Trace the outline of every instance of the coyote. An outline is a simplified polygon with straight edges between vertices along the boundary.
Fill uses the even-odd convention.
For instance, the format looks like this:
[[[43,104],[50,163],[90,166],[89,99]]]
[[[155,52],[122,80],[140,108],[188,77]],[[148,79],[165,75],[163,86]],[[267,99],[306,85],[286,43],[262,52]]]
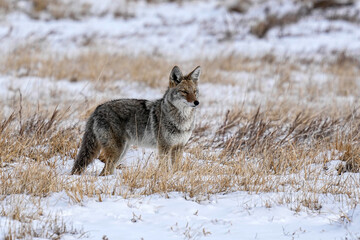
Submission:
[[[184,76],[178,66],[174,66],[170,74],[169,81],[169,86],[162,98],[154,101],[135,99],[121,99],[109,101],[99,105],[88,119],[81,146],[76,158],[71,174],[80,174],[98,155],[101,149],[105,157],[105,165],[100,175],[102,176],[114,173],[114,169],[125,155],[130,145],[134,145],[146,147],[158,148],[160,160],[165,160],[166,166],[178,167],[178,162],[182,156],[184,147],[191,135],[194,128],[195,108],[199,105],[198,96],[198,82],[201,70],[199,66],[187,75]]]

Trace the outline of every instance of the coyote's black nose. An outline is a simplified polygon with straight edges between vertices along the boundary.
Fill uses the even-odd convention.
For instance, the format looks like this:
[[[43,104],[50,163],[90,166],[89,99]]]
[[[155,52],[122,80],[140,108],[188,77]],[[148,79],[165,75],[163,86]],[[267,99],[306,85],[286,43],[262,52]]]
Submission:
[[[197,101],[194,101],[194,104],[195,106],[199,105],[199,101],[195,100]]]

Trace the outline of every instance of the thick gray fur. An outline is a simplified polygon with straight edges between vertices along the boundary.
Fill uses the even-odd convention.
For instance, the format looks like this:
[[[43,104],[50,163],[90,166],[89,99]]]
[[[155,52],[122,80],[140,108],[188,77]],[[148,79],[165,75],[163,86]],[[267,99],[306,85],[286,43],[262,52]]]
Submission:
[[[141,99],[120,99],[107,102],[98,106],[88,119],[85,130],[81,146],[77,156],[72,170],[72,174],[81,174],[86,167],[98,156],[101,148],[105,156],[105,166],[100,175],[113,174],[114,170],[126,153],[130,145],[135,145],[145,147],[158,148],[160,159],[172,160],[167,164],[174,165],[182,155],[184,147],[189,139],[194,128],[195,108],[199,103],[197,99],[198,92],[197,83],[200,73],[200,66],[186,76],[183,76],[179,68],[175,66],[170,75],[169,87],[162,98],[154,101],[150,101]]]

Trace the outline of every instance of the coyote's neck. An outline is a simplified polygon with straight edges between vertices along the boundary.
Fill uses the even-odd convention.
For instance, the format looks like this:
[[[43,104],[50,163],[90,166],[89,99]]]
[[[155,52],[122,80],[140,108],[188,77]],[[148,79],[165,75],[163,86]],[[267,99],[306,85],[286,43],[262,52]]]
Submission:
[[[165,117],[167,118],[176,125],[179,129],[186,130],[190,130],[193,126],[193,124],[195,116],[195,109],[191,107],[188,106],[175,98],[170,90],[168,90],[165,94],[162,100],[162,113],[163,111]]]

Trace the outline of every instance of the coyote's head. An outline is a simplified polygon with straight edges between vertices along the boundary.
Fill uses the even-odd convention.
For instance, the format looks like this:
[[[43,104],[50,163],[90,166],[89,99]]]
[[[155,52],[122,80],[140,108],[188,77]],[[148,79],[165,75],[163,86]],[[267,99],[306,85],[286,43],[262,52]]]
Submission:
[[[196,67],[193,71],[188,74],[184,76],[178,66],[174,66],[170,74],[169,81],[169,87],[172,91],[173,101],[175,101],[179,104],[190,107],[195,107],[199,105],[198,96],[198,81],[200,76],[201,70],[200,66]]]

